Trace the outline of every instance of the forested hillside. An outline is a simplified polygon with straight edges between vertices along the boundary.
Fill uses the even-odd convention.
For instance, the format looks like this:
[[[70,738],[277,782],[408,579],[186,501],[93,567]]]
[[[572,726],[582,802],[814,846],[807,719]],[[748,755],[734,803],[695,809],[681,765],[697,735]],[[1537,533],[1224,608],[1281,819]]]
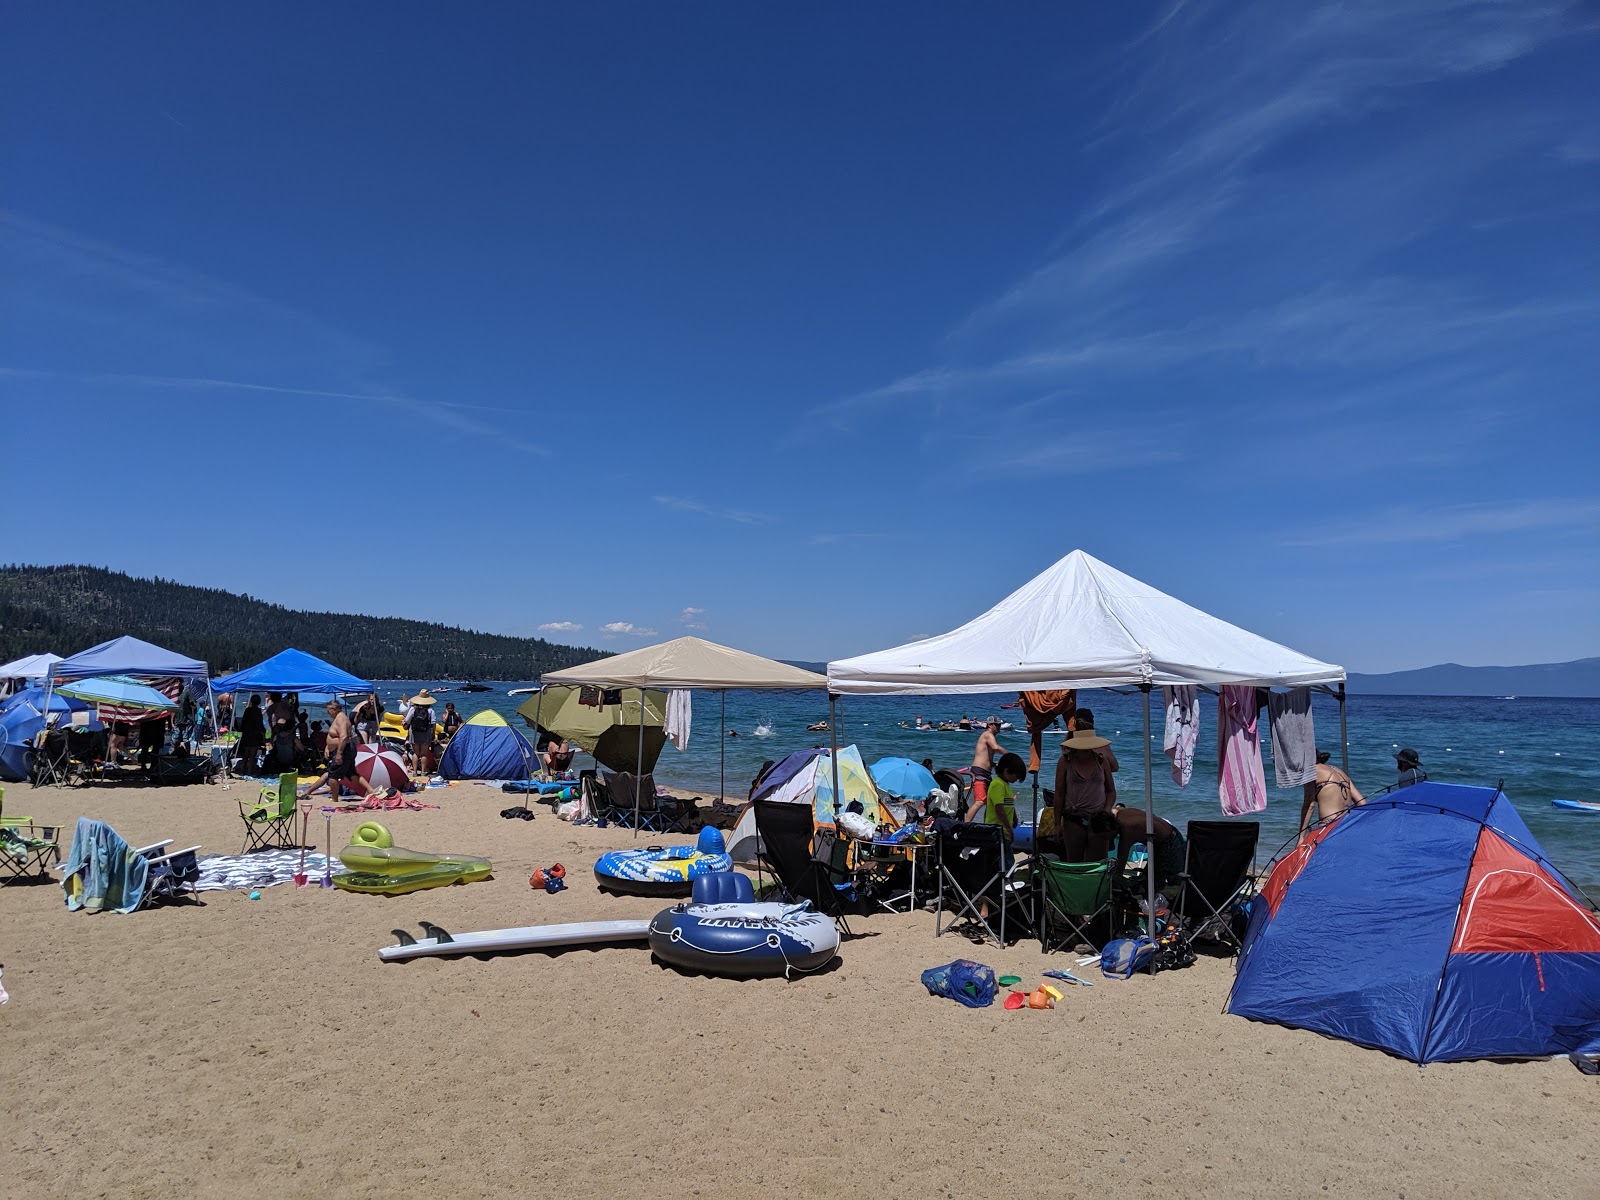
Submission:
[[[531,639],[479,633],[437,624],[393,618],[297,611],[237,594],[84,566],[0,566],[0,663],[21,655],[49,651],[66,656],[113,637],[129,634],[208,662],[216,674],[253,664],[291,646],[317,655],[366,678],[530,680],[543,672],[594,660],[601,652]]]

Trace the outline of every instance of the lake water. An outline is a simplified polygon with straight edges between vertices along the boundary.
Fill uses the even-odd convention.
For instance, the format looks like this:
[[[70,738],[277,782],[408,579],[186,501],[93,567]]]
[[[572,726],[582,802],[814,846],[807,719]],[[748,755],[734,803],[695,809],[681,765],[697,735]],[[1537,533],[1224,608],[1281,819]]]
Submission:
[[[1500,782],[1553,862],[1593,896],[1600,896],[1600,816],[1552,807],[1552,798],[1600,800],[1600,699],[1482,698],[1354,696],[1347,701],[1351,777],[1368,796],[1397,779],[1392,754],[1401,747],[1416,748],[1432,780],[1489,786]],[[726,726],[740,736],[719,737],[720,694],[695,692],[690,748],[665,747],[654,775],[663,785],[715,794],[725,755],[728,795],[743,796],[760,765],[827,737],[806,732],[805,725],[827,717],[827,699],[819,694],[727,693]],[[868,763],[887,755],[932,759],[938,767],[970,764],[977,732],[917,732],[899,727],[921,714],[928,720],[982,719],[994,711],[1019,727],[1001,734],[1002,745],[1025,754],[1027,741],[1020,712],[997,707],[1015,695],[843,698],[840,742],[856,742]],[[1190,786],[1180,789],[1172,780],[1161,746],[1163,719],[1159,690],[1151,696],[1153,791],[1156,810],[1180,826],[1189,820],[1221,817],[1215,770],[1216,701],[1203,695],[1201,741]],[[1081,693],[1079,702],[1095,710],[1097,733],[1110,739],[1120,761],[1119,798],[1130,804],[1143,804],[1142,697],[1095,691]],[[1261,726],[1269,794],[1261,841],[1263,859],[1295,834],[1302,791],[1275,788],[1264,711]],[[446,693],[466,716],[489,707],[511,716],[523,699],[505,693],[527,684],[503,683],[487,693]],[[1318,743],[1338,760],[1338,705],[1320,694],[1313,699]],[[1052,780],[1060,736],[1046,733],[1042,780]],[[416,689],[418,683],[394,682],[380,689],[387,702]],[[1022,799],[1025,810],[1032,796],[1025,786]]]

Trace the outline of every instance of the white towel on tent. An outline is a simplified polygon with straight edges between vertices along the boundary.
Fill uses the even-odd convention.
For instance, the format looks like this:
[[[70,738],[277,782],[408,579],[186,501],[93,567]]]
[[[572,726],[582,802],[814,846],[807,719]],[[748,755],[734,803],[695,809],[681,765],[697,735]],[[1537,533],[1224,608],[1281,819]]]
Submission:
[[[1199,702],[1196,688],[1190,684],[1165,687],[1165,729],[1163,750],[1171,760],[1171,772],[1173,780],[1183,787],[1188,786],[1192,776],[1194,758],[1199,732]]]
[[[664,722],[664,735],[681,751],[686,750],[689,741],[692,715],[690,690],[684,689],[673,689],[668,692]]]

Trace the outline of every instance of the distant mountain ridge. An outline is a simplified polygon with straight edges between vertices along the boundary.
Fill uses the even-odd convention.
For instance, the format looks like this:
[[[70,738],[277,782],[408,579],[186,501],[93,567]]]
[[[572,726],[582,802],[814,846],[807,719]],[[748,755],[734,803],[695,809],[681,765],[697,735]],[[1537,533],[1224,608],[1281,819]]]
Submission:
[[[0,566],[0,662],[44,650],[67,656],[114,637],[129,634],[207,662],[215,674],[255,664],[288,647],[303,649],[363,678],[533,680],[545,672],[604,658],[606,652],[533,639],[481,633],[429,622],[344,614],[296,611],[244,595],[85,566]]]
[[[1352,694],[1468,696],[1533,696],[1567,698],[1600,697],[1600,656],[1566,662],[1517,666],[1489,666],[1475,667],[1449,663],[1411,670],[1378,674],[1350,673],[1346,690]]]

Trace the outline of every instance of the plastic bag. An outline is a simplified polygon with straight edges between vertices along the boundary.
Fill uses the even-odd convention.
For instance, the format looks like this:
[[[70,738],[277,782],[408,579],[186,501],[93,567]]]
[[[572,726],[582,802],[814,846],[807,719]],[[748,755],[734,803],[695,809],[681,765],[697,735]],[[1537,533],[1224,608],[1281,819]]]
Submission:
[[[1156,953],[1156,947],[1148,938],[1115,939],[1104,946],[1101,957],[1101,969],[1104,977],[1117,979],[1129,979],[1131,975],[1147,966]]]
[[[995,972],[988,966],[968,960],[958,959],[948,964],[926,970],[921,974],[921,981],[932,995],[952,999],[972,1009],[992,1005],[997,989]]]

